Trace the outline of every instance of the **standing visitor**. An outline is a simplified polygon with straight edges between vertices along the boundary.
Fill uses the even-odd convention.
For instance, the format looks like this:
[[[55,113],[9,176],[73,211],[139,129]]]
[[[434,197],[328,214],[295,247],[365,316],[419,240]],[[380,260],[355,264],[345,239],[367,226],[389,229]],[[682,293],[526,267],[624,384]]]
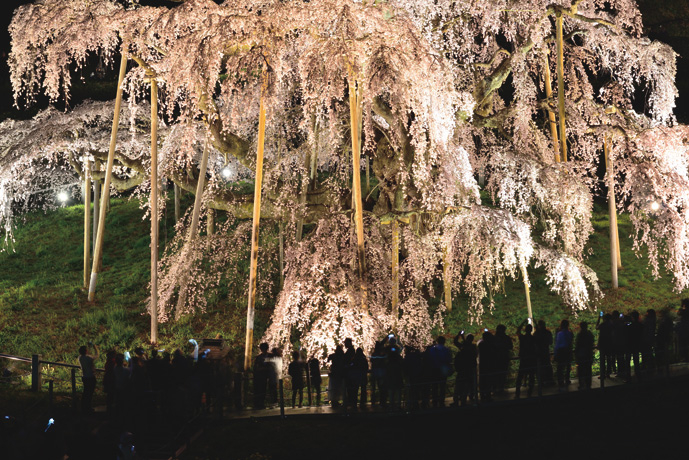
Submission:
[[[560,327],[557,332],[555,339],[554,355],[556,363],[557,382],[560,389],[562,391],[571,383],[570,379],[572,355],[573,334],[569,329],[569,321],[565,319],[561,323]]]
[[[254,409],[261,409],[265,408],[265,403],[266,391],[269,379],[270,369],[270,365],[267,360],[271,357],[268,352],[269,348],[269,344],[264,342],[259,345],[260,354],[255,358],[253,367],[254,381]]]
[[[521,386],[523,381],[527,379],[527,397],[531,397],[534,385],[537,363],[537,351],[535,338],[532,334],[533,327],[524,320],[518,327],[517,331],[519,342],[519,368],[516,382],[515,399],[520,397]],[[522,334],[522,328],[526,331]]]
[[[299,395],[299,408],[301,408],[303,403],[304,373],[304,366],[301,360],[299,351],[294,351],[292,354],[292,362],[289,364],[288,371],[291,381],[292,391],[292,408],[295,408],[296,396]]]
[[[594,347],[594,337],[591,331],[588,330],[588,323],[583,320],[580,324],[580,332],[577,334],[575,346],[575,354],[577,366],[577,373],[579,381],[579,390],[591,389],[592,381],[592,370]]]
[[[79,362],[82,372],[83,391],[82,402],[82,412],[85,414],[93,412],[93,410],[91,406],[96,384],[95,369],[95,360],[99,357],[98,347],[91,342],[87,343],[95,349],[96,355],[92,356],[89,355],[87,346],[81,346],[79,349]]]
[[[316,394],[316,406],[320,406],[321,400],[321,390],[322,380],[320,366],[320,361],[315,357],[308,361],[310,382],[312,388]]]
[[[537,349],[538,369],[538,373],[540,385],[545,386],[554,385],[554,378],[550,355],[550,349],[553,344],[553,335],[547,328],[544,320],[539,320],[537,324],[536,330],[533,334]]]
[[[513,341],[506,333],[506,326],[501,324],[497,326],[495,336],[494,338],[496,351],[496,374],[495,387],[497,393],[500,394],[504,393],[512,355],[513,345]]]

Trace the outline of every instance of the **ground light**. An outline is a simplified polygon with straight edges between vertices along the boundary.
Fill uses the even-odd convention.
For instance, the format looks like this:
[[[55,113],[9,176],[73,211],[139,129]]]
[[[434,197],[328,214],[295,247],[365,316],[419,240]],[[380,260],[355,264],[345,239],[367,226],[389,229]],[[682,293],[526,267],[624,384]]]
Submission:
[[[65,191],[60,191],[57,196],[58,200],[63,204],[64,204],[68,201],[69,197],[68,193]]]

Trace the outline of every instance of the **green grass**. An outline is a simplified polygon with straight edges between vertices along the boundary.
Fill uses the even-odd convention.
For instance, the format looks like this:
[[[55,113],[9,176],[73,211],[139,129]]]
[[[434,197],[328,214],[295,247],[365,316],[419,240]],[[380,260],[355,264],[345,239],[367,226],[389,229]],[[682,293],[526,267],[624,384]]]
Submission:
[[[99,276],[96,301],[89,304],[86,291],[82,288],[83,206],[77,205],[46,213],[38,212],[27,215],[17,227],[15,252],[0,252],[0,352],[24,356],[39,352],[47,359],[75,363],[78,346],[91,339],[104,350],[111,348],[128,349],[148,343],[150,327],[144,303],[148,295],[148,282],[150,278],[149,222],[143,218],[137,202],[119,198],[113,200],[107,219],[102,272]],[[607,209],[597,204],[594,217],[594,232],[588,244],[590,252],[587,262],[598,274],[605,296],[591,311],[577,312],[577,318],[595,321],[595,310],[640,310],[677,306],[682,295],[673,292],[671,278],[665,273],[658,281],[652,278],[645,257],[637,257],[631,249],[631,225],[627,215],[619,218],[623,268],[620,272],[620,287],[615,293],[611,288]],[[187,346],[189,337],[210,337],[220,334],[227,338],[238,354],[242,354],[246,303],[243,281],[248,274],[248,262],[236,267],[224,280],[218,291],[209,295],[209,308],[205,313],[161,324],[159,346],[170,350]],[[455,334],[461,329],[477,332],[483,327],[493,328],[502,322],[512,332],[526,315],[524,286],[521,281],[507,280],[503,292],[495,296],[496,310],[484,315],[480,324],[470,324],[466,298],[454,298],[454,310],[446,316],[446,334]],[[530,268],[531,298],[535,319],[544,319],[552,328],[564,317],[572,319],[574,315],[546,285],[542,270]],[[275,297],[273,292],[265,293],[258,299],[255,336],[260,337],[267,325]],[[263,260],[276,265],[274,230],[267,226],[262,233],[262,249],[272,252]],[[174,235],[173,217],[168,212],[161,227],[161,251]],[[186,195],[183,206],[191,206],[191,195]],[[438,299],[431,299],[431,307],[438,305]],[[434,292],[442,293],[440,284]]]

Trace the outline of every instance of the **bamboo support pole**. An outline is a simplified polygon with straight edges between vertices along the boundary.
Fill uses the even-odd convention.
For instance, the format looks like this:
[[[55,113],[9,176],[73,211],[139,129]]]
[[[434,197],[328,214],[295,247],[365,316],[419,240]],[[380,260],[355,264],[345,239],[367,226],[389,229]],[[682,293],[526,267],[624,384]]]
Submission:
[[[526,298],[527,306],[527,315],[531,320],[531,324],[533,324],[533,315],[531,302],[530,295],[530,286],[528,277],[528,273],[526,265],[522,265],[521,269],[522,271],[523,278],[525,289]]]
[[[281,221],[279,224],[279,256],[280,278],[280,288],[282,288],[284,284],[284,225]]]
[[[100,213],[98,221],[98,228],[96,245],[94,251],[88,298],[90,302],[94,301],[95,295],[95,291],[99,267],[102,256],[102,248],[104,239],[105,223],[105,217],[107,209],[106,202],[109,198],[109,191],[114,161],[114,156],[116,144],[122,96],[122,85],[126,70],[128,58],[127,52],[123,50],[120,65],[116,98],[109,151],[105,179],[103,186],[102,202],[100,208]]]
[[[443,248],[443,282],[444,296],[445,304],[447,311],[452,311],[452,306],[451,281],[450,276],[449,252],[449,248],[445,246]]]
[[[260,101],[259,116],[258,147],[257,152],[253,215],[252,237],[250,265],[250,273],[246,330],[244,369],[249,370],[251,366],[251,361],[253,345],[253,337],[257,272],[260,214],[263,170],[263,158],[264,150],[266,117],[264,95],[266,87],[266,80],[264,80]]]
[[[559,133],[561,160],[564,162],[568,161],[565,125],[565,100],[564,77],[563,50],[563,22],[562,14],[558,13],[556,16],[556,30],[557,52],[558,89],[558,98],[559,120],[560,133]]]
[[[198,228],[200,217],[200,211],[202,204],[202,197],[205,186],[208,161],[209,156],[208,139],[206,139],[202,156],[201,163],[199,167],[199,176],[197,184],[194,206],[192,213],[192,219],[188,233],[186,244],[189,246],[194,240],[198,232]],[[183,271],[183,277],[179,282],[180,288],[176,310],[176,317],[180,316],[186,303],[187,295],[187,281],[188,271]]]
[[[150,75],[151,87],[151,191],[150,195],[151,213],[151,300],[150,308],[151,318],[151,344],[157,344],[158,340],[158,318],[157,314],[158,298],[158,254],[159,232],[158,199],[158,166],[157,143],[158,121],[158,91],[157,82],[154,75]]]
[[[608,181],[608,199],[609,209],[610,231],[611,259],[611,275],[612,287],[617,290],[618,286],[618,263],[617,259],[618,255],[618,245],[616,223],[616,208],[614,188],[614,174],[611,155],[610,154],[610,148],[608,139],[604,137],[604,151]]]
[[[552,110],[548,109],[547,111],[553,146],[555,162],[560,162],[561,160],[560,156],[557,126],[555,114]],[[549,101],[552,97],[552,90],[550,68],[548,55],[546,50],[544,68],[545,91]]]
[[[361,286],[362,302],[362,307],[366,312],[366,289],[364,277],[366,271],[364,242],[363,219],[361,188],[360,148],[358,128],[359,127],[358,116],[358,109],[361,95],[357,93],[356,82],[350,74],[349,92],[351,136],[352,142],[353,174],[353,194],[357,240],[358,256],[358,262]]]
[[[399,315],[399,223],[397,219],[392,220],[392,311],[394,319],[397,320]]]
[[[175,223],[179,222],[180,216],[180,189],[178,185],[174,184],[173,188],[174,196],[174,215]]]
[[[206,232],[208,236],[214,235],[215,231],[215,210],[210,208],[207,210],[206,221]]]
[[[91,234],[92,242],[92,255],[95,251],[96,241],[97,232],[98,228],[98,218],[100,210],[100,185],[99,181],[95,180],[93,182],[93,205],[92,230]]]
[[[91,166],[90,162],[87,158],[85,161],[85,169],[84,182],[85,180],[84,195],[84,250],[83,273],[83,287],[88,289],[89,279],[89,275],[91,252],[91,171]]]

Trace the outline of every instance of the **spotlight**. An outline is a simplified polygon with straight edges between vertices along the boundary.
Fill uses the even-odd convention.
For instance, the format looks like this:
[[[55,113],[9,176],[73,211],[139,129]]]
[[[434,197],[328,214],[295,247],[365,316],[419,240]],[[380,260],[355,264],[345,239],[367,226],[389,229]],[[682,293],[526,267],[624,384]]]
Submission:
[[[65,191],[60,191],[57,196],[58,200],[63,204],[65,204],[69,199],[69,194]]]
[[[657,201],[653,201],[650,206],[652,211],[658,211],[660,207],[660,205]]]
[[[229,179],[232,173],[228,166],[226,167],[221,170],[221,175],[222,175],[224,179]]]

